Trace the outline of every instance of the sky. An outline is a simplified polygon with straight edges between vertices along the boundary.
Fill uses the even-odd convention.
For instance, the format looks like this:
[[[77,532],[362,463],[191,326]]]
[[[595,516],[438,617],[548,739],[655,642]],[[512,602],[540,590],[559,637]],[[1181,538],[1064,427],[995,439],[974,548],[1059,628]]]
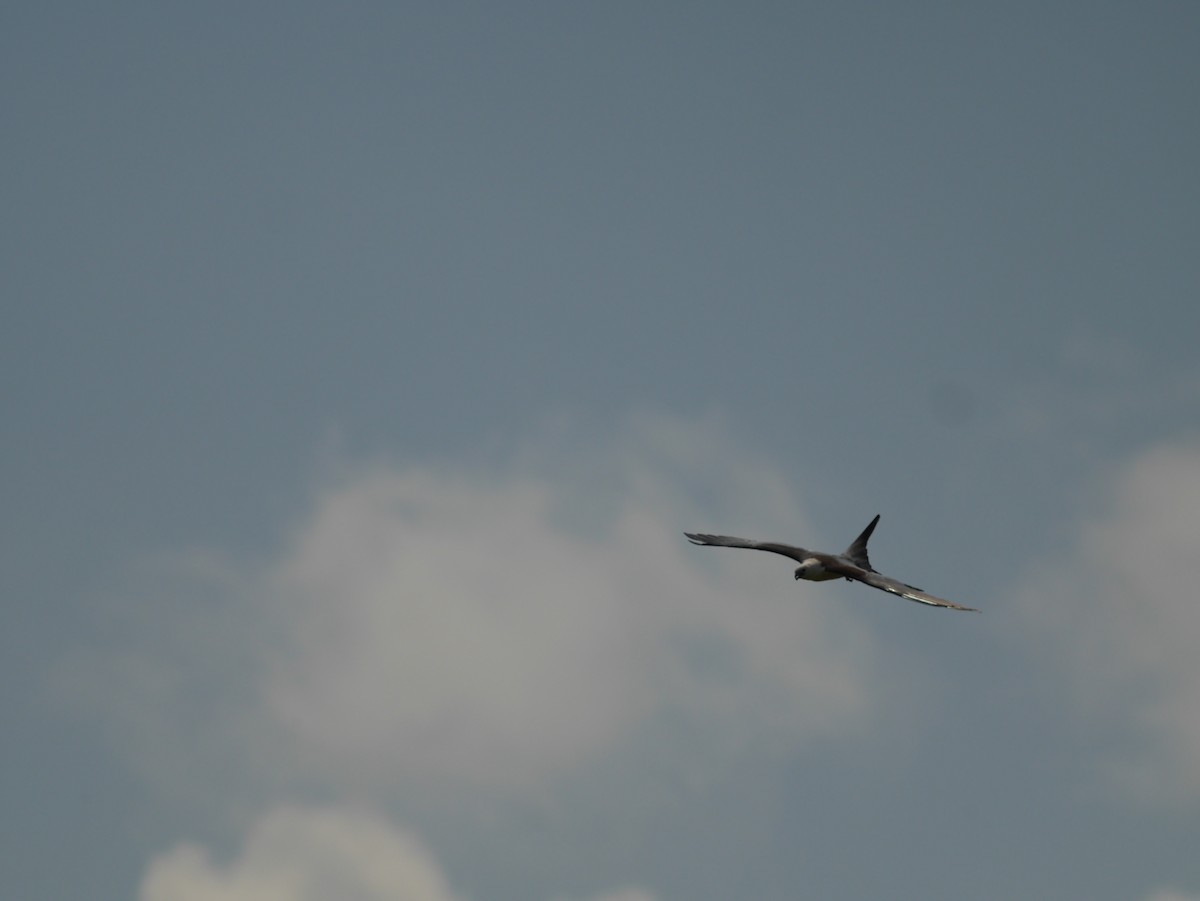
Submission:
[[[1200,605],[1189,570],[1200,551],[1200,116],[1200,8],[1188,3],[297,3],[7,4],[0,29],[3,144],[1,385],[0,896],[108,901],[781,901],[787,899],[1196,901],[1200,896]],[[938,611],[848,582],[797,583],[784,557],[688,545],[683,531],[716,532],[839,551],[878,513],[870,556],[876,568],[982,612]]]

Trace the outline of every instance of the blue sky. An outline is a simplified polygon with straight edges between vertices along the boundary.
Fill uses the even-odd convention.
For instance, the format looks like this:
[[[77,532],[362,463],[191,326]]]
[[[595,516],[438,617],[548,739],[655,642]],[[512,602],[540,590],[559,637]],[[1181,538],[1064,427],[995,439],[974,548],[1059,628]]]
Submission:
[[[1200,897],[1200,611],[1189,575],[1200,537],[1200,197],[1195,46],[1200,14],[1187,4],[540,4],[127,4],[10,5],[0,32],[5,123],[3,396],[0,689],[3,718],[0,895],[121,901],[289,901],[334,896],[386,901],[665,901],[826,898],[1190,901]],[[968,616],[923,608],[855,584],[797,584],[782,557],[689,547],[682,531],[713,531],[839,550],[880,512],[871,558],[878,569],[984,611]]]

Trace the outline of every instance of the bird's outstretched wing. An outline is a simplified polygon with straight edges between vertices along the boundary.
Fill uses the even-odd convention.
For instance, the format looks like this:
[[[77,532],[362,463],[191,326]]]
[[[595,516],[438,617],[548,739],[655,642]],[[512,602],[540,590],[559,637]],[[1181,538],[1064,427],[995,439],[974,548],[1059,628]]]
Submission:
[[[717,546],[754,549],[780,554],[800,562],[812,557],[813,553],[803,548],[778,543],[762,542],[734,537],[707,534],[683,533],[694,544],[708,546]]]
[[[943,599],[927,593],[922,590],[876,572],[859,569],[855,572],[850,572],[852,568],[847,567],[844,572],[847,577],[884,591],[892,593],[910,600],[929,605],[949,609],[978,612],[976,608],[972,608]]]

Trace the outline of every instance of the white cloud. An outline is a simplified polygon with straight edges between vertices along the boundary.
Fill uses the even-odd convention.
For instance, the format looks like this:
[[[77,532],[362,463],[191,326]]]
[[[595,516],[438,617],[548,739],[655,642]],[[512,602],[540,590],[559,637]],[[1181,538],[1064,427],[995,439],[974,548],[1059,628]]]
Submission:
[[[395,769],[483,782],[529,781],[545,767],[562,766],[607,746],[655,705],[654,683],[665,666],[654,604],[641,596],[659,581],[649,564],[654,545],[638,547],[636,522],[619,523],[612,541],[594,545],[552,527],[552,488],[522,479],[504,484],[419,472],[365,473],[323,499],[293,550],[269,576],[280,601],[289,607],[283,648],[266,676],[265,711],[313,754],[381,780]]]
[[[695,549],[682,538],[684,528],[736,529],[748,523],[761,534],[809,534],[782,476],[728,439],[719,426],[641,419],[622,435],[580,449],[569,442],[545,440],[505,471],[384,465],[351,467],[320,493],[276,556],[231,574],[205,557],[202,571],[185,578],[158,570],[144,602],[132,603],[130,646],[108,657],[108,678],[87,677],[101,706],[163,782],[224,778],[255,760],[259,773],[340,791],[369,791],[374,799],[426,792],[519,792],[599,758],[661,722],[688,722],[686,744],[674,749],[682,768],[704,753],[704,743],[786,747],[864,727],[897,680],[889,663],[833,587],[796,586],[785,561],[761,555]]]
[[[1196,636],[1200,634],[1200,613],[1193,574],[1200,538],[1200,446],[1192,442],[1150,450],[1117,474],[1112,495],[1103,513],[1083,526],[1068,553],[1035,571],[1020,595],[1027,620],[1068,677],[1084,714],[1109,724],[1116,723],[1133,741],[1112,764],[1112,773],[1126,788],[1143,795],[1164,797],[1200,794],[1200,655],[1196,650]]]
[[[345,901],[457,901],[435,859],[416,836],[375,815],[353,811],[285,807],[272,810],[253,825],[238,857],[226,866],[213,863],[205,847],[184,843],[152,861],[142,882],[139,901],[325,901],[336,898]]]
[[[184,842],[154,859],[147,868],[140,888],[139,901],[388,901],[463,901],[453,890],[437,859],[416,834],[374,813],[357,809],[280,806],[268,811],[253,823],[237,856],[226,865],[215,862],[205,846]],[[656,901],[655,896],[641,887],[628,887],[595,896],[590,901]]]

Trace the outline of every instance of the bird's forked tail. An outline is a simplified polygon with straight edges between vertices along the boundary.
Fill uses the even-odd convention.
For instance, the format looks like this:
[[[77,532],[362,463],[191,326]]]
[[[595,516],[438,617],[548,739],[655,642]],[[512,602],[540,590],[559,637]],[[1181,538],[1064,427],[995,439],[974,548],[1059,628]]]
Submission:
[[[867,544],[880,518],[878,513],[863,531],[845,551],[843,555],[865,570],[875,572],[870,563],[867,548]]]

